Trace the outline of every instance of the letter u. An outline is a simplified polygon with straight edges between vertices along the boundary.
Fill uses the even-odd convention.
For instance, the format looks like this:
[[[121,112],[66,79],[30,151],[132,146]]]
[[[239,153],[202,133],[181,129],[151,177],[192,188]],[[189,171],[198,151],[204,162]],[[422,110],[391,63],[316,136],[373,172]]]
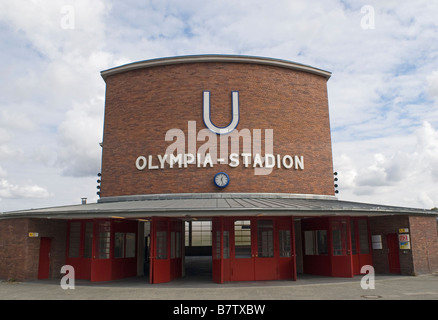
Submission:
[[[233,131],[237,126],[239,122],[239,91],[232,91],[232,120],[227,126],[223,127],[218,127],[212,123],[211,119],[210,106],[210,91],[203,91],[203,117],[204,123],[208,129],[217,134],[227,134]]]

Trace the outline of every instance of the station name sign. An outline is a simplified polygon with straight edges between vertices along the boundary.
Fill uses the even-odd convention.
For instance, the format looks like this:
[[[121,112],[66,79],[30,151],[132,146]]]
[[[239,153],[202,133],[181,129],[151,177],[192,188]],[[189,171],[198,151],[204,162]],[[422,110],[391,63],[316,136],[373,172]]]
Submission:
[[[240,121],[240,106],[239,91],[231,91],[231,121],[226,127],[220,127],[214,124],[211,119],[211,110],[210,91],[202,91],[202,97],[203,101],[202,112],[204,128],[198,131],[196,121],[188,121],[186,131],[178,128],[169,129],[165,135],[165,142],[171,142],[166,151],[159,154],[139,155],[135,161],[135,165],[138,170],[160,170],[178,168],[186,168],[193,166],[200,168],[213,167],[217,165],[227,165],[233,168],[241,166],[245,168],[254,168],[254,175],[269,175],[274,168],[279,168],[298,170],[304,170],[304,159],[303,155],[275,154],[273,148],[274,142],[273,129],[249,129],[245,128],[238,130],[237,127]],[[198,149],[197,146],[199,141],[204,142]]]
[[[204,154],[196,153],[198,154],[172,154],[140,156],[136,159],[135,165],[138,170],[150,170],[172,168],[187,168],[190,164],[199,168],[204,167],[213,167],[217,164],[228,164],[228,166],[234,168],[241,165],[246,168],[266,168],[264,169],[280,168],[300,170],[304,170],[304,156],[279,155],[265,154],[263,157],[259,154],[243,153],[239,154],[233,153],[229,155],[228,159],[220,158],[213,158],[210,153]]]
[[[304,155],[278,154],[274,153],[274,134],[273,129],[247,129],[235,130],[226,134],[218,134],[208,129],[196,130],[196,121],[188,121],[187,130],[173,128],[168,130],[165,135],[163,153],[159,154],[146,154],[137,156],[135,162],[136,169],[142,171],[195,167],[199,168],[214,167],[218,165],[227,165],[232,168],[241,166],[245,168],[253,168],[256,175],[269,175],[273,169],[281,169],[304,170]],[[200,141],[204,143],[198,147]]]

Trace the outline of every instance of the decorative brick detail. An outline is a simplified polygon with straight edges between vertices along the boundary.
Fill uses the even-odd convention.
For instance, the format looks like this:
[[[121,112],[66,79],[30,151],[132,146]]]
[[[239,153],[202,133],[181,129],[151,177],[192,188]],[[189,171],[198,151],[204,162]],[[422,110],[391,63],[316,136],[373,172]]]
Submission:
[[[264,193],[289,193],[334,195],[332,155],[326,77],[301,71],[257,64],[206,62],[160,66],[123,72],[106,77],[106,94],[104,135],[102,159],[101,197],[144,194],[221,192]],[[263,140],[265,129],[274,129],[273,154],[288,155],[299,155],[304,157],[304,170],[276,168],[268,175],[254,175],[254,170],[241,165],[233,169],[225,164],[218,164],[213,167],[197,168],[194,164],[184,168],[163,169],[138,171],[134,163],[138,156],[163,155],[171,142],[164,141],[167,130],[174,128],[183,130],[187,140],[188,130],[188,121],[196,121],[197,132],[205,127],[202,116],[203,91],[211,91],[211,119],[216,126],[226,126],[231,120],[231,91],[239,91],[240,119],[237,129],[261,129]],[[213,176],[220,171],[226,171],[232,182],[224,189],[219,190],[213,183]],[[198,140],[197,149],[206,142]],[[240,141],[240,153],[244,152]]]

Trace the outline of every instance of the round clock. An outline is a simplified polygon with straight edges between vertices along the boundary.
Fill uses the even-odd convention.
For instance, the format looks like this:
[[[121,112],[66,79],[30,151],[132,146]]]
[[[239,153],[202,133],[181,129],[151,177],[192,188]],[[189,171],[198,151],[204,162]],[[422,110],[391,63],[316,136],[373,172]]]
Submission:
[[[220,172],[216,174],[214,178],[214,182],[217,187],[222,188],[226,187],[229,184],[230,180],[229,176],[224,172]]]

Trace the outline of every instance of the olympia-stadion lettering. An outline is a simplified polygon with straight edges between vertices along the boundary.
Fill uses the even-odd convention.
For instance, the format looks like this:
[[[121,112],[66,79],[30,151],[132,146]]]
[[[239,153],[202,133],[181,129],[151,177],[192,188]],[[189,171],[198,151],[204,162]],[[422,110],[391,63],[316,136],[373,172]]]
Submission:
[[[266,175],[271,173],[274,168],[280,168],[300,170],[304,170],[304,157],[300,155],[287,155],[273,154],[273,129],[264,129],[265,153],[263,157],[261,152],[262,140],[262,129],[253,129],[252,134],[249,129],[235,130],[239,122],[239,96],[238,91],[232,91],[232,119],[227,127],[218,127],[211,122],[210,115],[210,91],[203,91],[203,118],[206,129],[196,130],[196,121],[188,121],[187,138],[183,130],[175,128],[167,130],[164,140],[171,143],[163,154],[138,156],[135,162],[137,170],[148,170],[172,168],[186,168],[190,165],[198,167],[213,167],[217,164],[226,164],[230,167],[237,167],[241,165],[247,168],[253,168],[256,175]],[[197,141],[207,141],[202,145],[196,151]],[[240,137],[243,142],[243,152],[240,152],[239,148]],[[231,153],[228,152],[228,146],[231,139]]]

